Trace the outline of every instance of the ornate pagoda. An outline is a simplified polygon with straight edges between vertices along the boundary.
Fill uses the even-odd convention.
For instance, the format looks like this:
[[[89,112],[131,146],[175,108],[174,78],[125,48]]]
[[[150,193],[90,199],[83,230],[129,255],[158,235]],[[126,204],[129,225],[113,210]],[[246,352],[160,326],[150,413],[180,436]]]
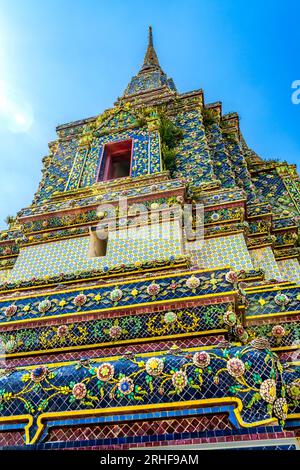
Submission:
[[[238,113],[222,114],[222,102],[206,103],[202,89],[179,94],[173,81],[161,68],[153,44],[152,31],[150,27],[148,45],[142,67],[112,108],[97,116],[58,126],[56,140],[49,143],[49,154],[43,158],[42,178],[31,206],[21,209],[7,230],[0,232],[0,330],[1,352],[0,387],[0,449],[96,449],[169,448],[204,449],[225,448],[298,449],[300,381],[299,363],[300,317],[300,277],[298,235],[300,207],[300,181],[295,165],[263,159],[247,146],[241,132]],[[191,206],[190,225],[194,227],[199,223],[197,208],[202,206],[203,242],[195,241],[181,220],[186,205]],[[137,209],[142,203],[145,208],[143,222],[136,228]],[[128,207],[125,215],[120,208],[120,200],[126,198]],[[176,207],[172,216],[166,223],[164,217],[171,207]],[[98,236],[99,224],[107,238]]]

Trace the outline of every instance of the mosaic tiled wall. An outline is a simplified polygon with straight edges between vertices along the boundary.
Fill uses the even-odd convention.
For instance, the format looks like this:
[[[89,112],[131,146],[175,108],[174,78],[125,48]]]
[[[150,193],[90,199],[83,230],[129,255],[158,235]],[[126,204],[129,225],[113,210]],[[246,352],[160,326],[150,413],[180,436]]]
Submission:
[[[272,249],[268,246],[269,247],[264,247],[259,249],[251,250],[250,255],[253,262],[254,267],[259,269],[260,268],[264,270],[266,279],[278,279],[282,277],[275,259]]]
[[[229,266],[237,270],[245,269],[243,270],[253,269],[252,263],[245,241],[243,234],[213,238],[205,240],[203,246],[197,249],[193,243],[188,243],[186,247],[188,252],[191,252],[193,263],[202,268],[211,268]]]
[[[183,176],[189,179],[196,188],[202,184],[200,183],[211,181],[213,178],[213,167],[210,155],[209,147],[206,138],[202,115],[200,109],[179,114],[176,119],[175,124],[183,130],[183,138],[176,150],[176,158],[177,172],[178,176]]]
[[[88,258],[88,253],[90,241],[89,237],[83,237],[38,245],[24,248],[21,252],[12,271],[10,280],[15,281],[20,279],[27,280],[33,277],[41,278],[47,275],[52,276],[62,273],[66,274],[78,271],[87,271],[101,268],[105,266],[109,267],[121,264],[169,259],[172,256],[182,255],[181,238],[178,222],[175,222],[170,225],[169,233],[165,224],[148,226],[137,229],[136,233],[128,231],[128,237],[120,238],[120,232],[110,232],[106,256],[97,258]]]
[[[297,210],[292,199],[287,190],[282,178],[278,174],[275,170],[268,170],[268,173],[262,172],[254,176],[252,176],[252,180],[255,185],[258,196],[261,196],[267,200],[272,206],[272,211],[276,214],[281,215],[283,210],[285,210],[292,215],[296,215],[298,211]]]
[[[298,260],[295,258],[291,259],[289,259],[277,261],[278,266],[281,274],[281,278],[284,280],[294,281],[295,282],[300,283],[300,266]]]
[[[66,179],[72,167],[78,144],[77,139],[72,139],[65,142],[60,142],[56,147],[51,158],[50,164],[43,176],[43,184],[39,188],[36,194],[36,200],[39,202],[47,199],[56,191],[62,191],[65,189]]]
[[[0,270],[0,282],[4,282],[5,281],[9,278],[11,271],[12,270]]]
[[[213,160],[214,170],[217,179],[221,181],[223,188],[233,187],[235,184],[235,176],[231,162],[229,158],[228,154],[223,138],[222,132],[220,127],[216,122],[208,127],[206,131],[207,133],[208,141]]]

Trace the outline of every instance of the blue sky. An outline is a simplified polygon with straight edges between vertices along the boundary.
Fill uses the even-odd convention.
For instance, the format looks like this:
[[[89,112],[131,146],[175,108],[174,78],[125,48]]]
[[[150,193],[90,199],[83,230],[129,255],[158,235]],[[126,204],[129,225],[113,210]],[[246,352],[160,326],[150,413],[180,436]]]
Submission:
[[[241,118],[241,127],[249,145],[263,157],[281,158],[293,163],[300,163],[300,105],[293,105],[291,99],[293,80],[300,80],[299,53],[300,33],[298,23],[300,15],[300,1],[285,1],[203,0],[154,0],[150,1],[118,0],[48,0],[0,0],[0,229],[5,227],[3,220],[8,214],[14,215],[19,209],[30,204],[40,179],[41,158],[48,153],[48,142],[55,139],[55,125],[99,114],[122,94],[130,78],[140,68],[145,50],[148,24],[153,26],[155,46],[163,69],[173,78],[180,93],[203,87],[206,102],[223,101],[223,112],[237,111]]]

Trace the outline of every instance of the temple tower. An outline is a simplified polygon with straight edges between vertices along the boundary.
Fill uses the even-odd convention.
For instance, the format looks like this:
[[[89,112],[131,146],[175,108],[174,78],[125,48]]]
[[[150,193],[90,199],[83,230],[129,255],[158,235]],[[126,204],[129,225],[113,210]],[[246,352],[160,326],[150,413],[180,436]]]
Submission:
[[[0,448],[58,449],[67,448],[126,449],[139,447],[174,448],[178,445],[204,449],[239,447],[247,448],[298,449],[300,383],[299,362],[300,318],[300,277],[298,235],[300,207],[300,184],[295,165],[263,159],[247,146],[242,134],[237,113],[222,114],[222,102],[206,103],[202,89],[180,93],[161,67],[154,46],[151,26],[143,65],[113,106],[96,116],[58,126],[55,140],[49,143],[49,154],[43,158],[42,178],[31,205],[20,210],[8,228],[0,233],[0,335],[1,347],[0,392]]]

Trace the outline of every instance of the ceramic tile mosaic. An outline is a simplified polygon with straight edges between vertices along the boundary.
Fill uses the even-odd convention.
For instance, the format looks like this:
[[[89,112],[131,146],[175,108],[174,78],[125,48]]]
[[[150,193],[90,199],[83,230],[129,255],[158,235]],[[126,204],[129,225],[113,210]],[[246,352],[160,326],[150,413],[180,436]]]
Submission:
[[[11,274],[10,280],[29,279],[36,277],[53,276],[62,273],[66,274],[80,270],[90,270],[100,268],[104,266],[110,267],[116,265],[137,262],[135,261],[144,262],[159,259],[168,259],[172,256],[176,256],[182,254],[181,238],[178,222],[170,223],[170,230],[168,233],[166,224],[149,226],[138,229],[135,234],[128,230],[128,238],[118,239],[120,232],[110,232],[106,257],[90,258],[87,255],[90,241],[89,237],[84,237],[76,238],[27,247],[22,249]]]
[[[277,265],[272,248],[268,246],[269,247],[264,247],[259,249],[251,250],[250,255],[253,262],[254,267],[259,269],[263,269],[265,273],[265,279],[277,279],[281,278],[281,274]]]
[[[192,262],[200,268],[224,267],[229,266],[237,270],[245,269],[243,270],[253,269],[252,263],[245,241],[243,234],[213,238],[205,240],[203,246],[195,250],[193,243],[188,243],[186,246],[187,252],[191,251]]]
[[[277,263],[281,274],[281,278],[284,280],[294,281],[295,282],[300,283],[300,268],[299,261],[295,258],[290,258],[292,259],[278,260]]]
[[[43,158],[42,179],[32,205],[18,212],[16,221],[0,234],[0,329],[1,357],[5,359],[5,369],[0,369],[0,449],[83,449],[174,448],[229,448],[294,449],[299,425],[299,391],[300,369],[297,363],[300,332],[300,270],[295,243],[300,209],[300,182],[295,165],[274,161],[264,161],[249,148],[240,133],[237,113],[222,114],[221,102],[207,104],[202,89],[179,94],[173,82],[161,69],[153,45],[152,31],[150,26],[148,46],[142,68],[113,107],[94,117],[57,126],[57,140],[49,143],[49,154]],[[95,206],[118,200],[119,194],[151,206],[154,200],[165,208],[176,200],[180,204],[205,204],[206,240],[182,243],[182,231],[175,216],[170,227],[153,220],[153,225],[125,232],[127,224],[120,214],[117,232],[110,229],[106,256],[93,256],[100,247],[93,234],[89,235],[87,225],[98,221]],[[107,160],[106,144],[131,140],[131,174],[122,180],[103,182]],[[295,258],[276,262],[271,248],[256,248],[268,244],[272,233],[277,233],[276,256]],[[249,232],[258,237],[248,250],[245,238]],[[269,278],[284,279],[284,283],[272,282]],[[242,271],[237,276],[229,270]],[[168,166],[168,156],[174,156]],[[192,267],[186,262],[192,257]]]
[[[10,268],[9,270],[0,270],[0,282],[2,282],[6,281],[9,277],[11,273],[11,272]]]

